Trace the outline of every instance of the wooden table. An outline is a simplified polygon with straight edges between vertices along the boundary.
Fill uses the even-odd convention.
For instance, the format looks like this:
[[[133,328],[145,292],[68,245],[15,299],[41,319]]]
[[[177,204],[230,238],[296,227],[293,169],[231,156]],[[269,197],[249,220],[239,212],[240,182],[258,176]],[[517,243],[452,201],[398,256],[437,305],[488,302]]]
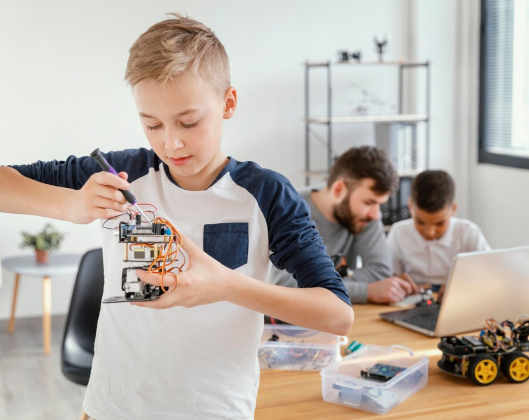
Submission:
[[[11,315],[8,327],[8,333],[12,334],[14,332],[16,307],[18,290],[21,276],[32,277],[41,277],[43,280],[43,345],[45,354],[49,356],[51,348],[51,277],[54,277],[75,274],[78,270],[79,263],[81,259],[81,255],[73,254],[51,254],[47,263],[37,263],[34,255],[10,257],[2,259],[1,264],[3,268],[14,273],[15,277],[11,310]]]
[[[422,353],[430,358],[428,383],[423,389],[383,416],[326,402],[322,400],[321,379],[319,372],[261,370],[261,377],[255,416],[256,420],[274,419],[324,420],[337,419],[400,419],[457,420],[529,419],[529,381],[522,384],[512,384],[503,377],[498,378],[494,384],[486,387],[478,387],[468,379],[454,377],[439,370],[437,363],[442,354],[437,348],[439,339],[425,336],[381,320],[378,316],[379,312],[398,310],[398,308],[378,305],[355,305],[355,323],[349,335],[350,340],[355,340],[364,344],[375,344],[385,346],[400,344],[411,348],[416,353]]]

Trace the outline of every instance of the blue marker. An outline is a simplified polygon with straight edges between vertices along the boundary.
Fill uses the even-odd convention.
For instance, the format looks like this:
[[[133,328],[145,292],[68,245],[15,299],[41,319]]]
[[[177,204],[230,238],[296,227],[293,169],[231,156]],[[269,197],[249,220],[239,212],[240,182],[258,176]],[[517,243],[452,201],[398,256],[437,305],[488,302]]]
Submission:
[[[119,177],[119,176],[115,169],[111,166],[100,152],[99,148],[97,148],[89,155],[96,160],[103,170],[111,173]],[[126,199],[131,205],[135,205],[136,207],[143,216],[152,227],[152,224],[148,218],[145,215],[141,209],[138,205],[135,197],[130,190],[120,190]]]

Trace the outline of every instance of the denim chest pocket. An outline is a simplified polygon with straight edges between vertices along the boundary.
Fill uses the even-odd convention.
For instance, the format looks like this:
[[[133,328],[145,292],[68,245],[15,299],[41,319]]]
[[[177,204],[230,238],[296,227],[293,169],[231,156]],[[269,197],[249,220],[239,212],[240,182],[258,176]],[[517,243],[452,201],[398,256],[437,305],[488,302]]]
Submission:
[[[248,249],[249,245],[248,234],[248,223],[220,223],[218,224],[208,224],[204,225],[203,245],[203,250],[209,255],[225,266],[231,269],[236,269],[246,264],[248,260]]]

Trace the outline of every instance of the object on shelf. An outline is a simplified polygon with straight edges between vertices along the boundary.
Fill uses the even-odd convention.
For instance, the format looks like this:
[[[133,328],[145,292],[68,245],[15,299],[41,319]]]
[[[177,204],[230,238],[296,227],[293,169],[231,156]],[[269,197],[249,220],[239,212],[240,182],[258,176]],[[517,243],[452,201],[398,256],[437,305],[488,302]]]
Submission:
[[[381,39],[380,39],[376,36],[375,35],[373,39],[374,41],[377,54],[378,52],[379,62],[381,63],[384,61],[383,56],[387,51],[389,41],[389,37],[387,35],[383,35],[385,36]]]
[[[408,206],[408,199],[411,194],[411,186],[413,181],[413,177],[401,176],[399,180],[399,186],[396,192],[391,195],[387,202],[380,206],[382,216],[381,218],[384,225],[388,226],[401,220],[404,220],[410,218],[410,214]]]
[[[350,86],[362,94],[362,98],[360,103],[356,106],[354,115],[367,115],[369,111],[373,111],[377,115],[393,114],[397,109],[396,104],[389,101],[383,99],[371,92],[365,88],[353,82],[350,82]]]
[[[362,105],[358,105],[355,109],[355,115],[365,116],[368,115],[370,109],[369,106]]]
[[[375,126],[375,146],[384,150],[390,160],[398,173],[413,171],[418,170],[417,141],[417,124],[413,123],[377,123]]]
[[[356,62],[360,62],[361,60],[361,51],[359,50],[355,51],[349,50],[339,50],[337,53],[337,58],[339,63],[345,63],[349,62],[350,58]]]

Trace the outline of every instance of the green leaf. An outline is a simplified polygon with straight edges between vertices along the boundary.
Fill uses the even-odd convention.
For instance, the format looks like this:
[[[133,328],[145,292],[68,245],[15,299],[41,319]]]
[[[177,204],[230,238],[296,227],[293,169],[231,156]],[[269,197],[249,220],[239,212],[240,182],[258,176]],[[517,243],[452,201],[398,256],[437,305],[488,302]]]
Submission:
[[[21,248],[33,248],[39,250],[47,251],[51,251],[58,250],[63,239],[64,239],[64,235],[56,230],[52,225],[48,223],[45,226],[42,231],[36,234],[37,235],[32,235],[26,232],[21,232],[23,240],[21,244]]]

